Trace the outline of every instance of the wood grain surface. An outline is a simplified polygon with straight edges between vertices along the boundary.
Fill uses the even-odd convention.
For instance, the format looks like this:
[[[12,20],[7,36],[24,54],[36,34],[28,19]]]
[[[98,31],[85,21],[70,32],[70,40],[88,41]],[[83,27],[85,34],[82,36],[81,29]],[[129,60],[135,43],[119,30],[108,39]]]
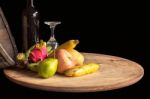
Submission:
[[[9,67],[15,65],[15,57],[17,53],[17,49],[14,38],[13,37],[10,30],[9,26],[2,10],[0,6],[0,68],[5,68],[9,66]]]
[[[89,53],[83,53],[85,57],[85,62],[88,63],[92,62],[99,63],[101,67],[100,68],[97,72],[83,76],[79,77],[64,77],[66,76],[56,74],[56,75],[52,77],[47,79],[43,79],[38,76],[37,73],[36,73],[26,70],[15,68],[10,68],[4,69],[4,73],[8,79],[9,79],[15,83],[24,86],[31,88],[49,91],[64,92],[87,92],[104,91],[116,89],[129,86],[137,82],[142,78],[144,74],[144,70],[141,65],[127,59],[122,58],[114,56],[105,55],[101,54]]]
[[[1,44],[4,48],[8,54],[8,56],[9,54],[11,58],[15,59],[15,55],[17,54],[17,48],[15,42],[14,37],[13,37],[8,24],[3,12],[0,6],[0,42]]]

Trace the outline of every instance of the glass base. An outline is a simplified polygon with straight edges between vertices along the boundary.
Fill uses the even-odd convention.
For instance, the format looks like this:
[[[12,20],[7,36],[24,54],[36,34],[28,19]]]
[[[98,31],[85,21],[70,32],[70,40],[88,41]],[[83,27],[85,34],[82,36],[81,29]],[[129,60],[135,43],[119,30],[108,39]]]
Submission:
[[[48,41],[47,44],[47,46],[51,46],[53,48],[51,49],[56,49],[58,46],[59,45],[58,42],[54,41]]]

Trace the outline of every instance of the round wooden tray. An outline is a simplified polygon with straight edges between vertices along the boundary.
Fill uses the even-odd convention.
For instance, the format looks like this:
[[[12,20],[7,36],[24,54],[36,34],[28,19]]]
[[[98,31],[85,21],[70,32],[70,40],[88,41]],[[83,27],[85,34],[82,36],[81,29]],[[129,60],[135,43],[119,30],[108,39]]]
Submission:
[[[98,63],[102,66],[101,67],[97,72],[83,76],[79,77],[64,77],[66,76],[56,74],[56,75],[52,77],[47,79],[43,79],[38,76],[37,73],[34,73],[30,71],[16,68],[12,68],[4,69],[4,73],[8,79],[9,79],[14,82],[23,86],[43,90],[61,92],[85,92],[104,91],[111,90],[120,88],[128,86],[133,84],[140,80],[143,77],[144,73],[144,69],[138,64],[134,62],[127,59],[122,58],[114,56],[105,55],[101,54],[87,53],[83,53],[85,57],[85,62],[88,63],[93,62]]]

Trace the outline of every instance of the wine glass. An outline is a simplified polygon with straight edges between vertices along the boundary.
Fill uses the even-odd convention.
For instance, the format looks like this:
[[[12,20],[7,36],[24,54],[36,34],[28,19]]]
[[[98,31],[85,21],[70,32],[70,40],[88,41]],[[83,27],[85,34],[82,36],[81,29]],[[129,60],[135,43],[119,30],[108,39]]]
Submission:
[[[54,50],[58,47],[58,42],[56,41],[54,32],[56,25],[61,24],[62,23],[58,21],[45,21],[44,23],[47,25],[49,25],[51,31],[51,35],[48,41],[47,42],[47,46],[51,46],[53,51]]]

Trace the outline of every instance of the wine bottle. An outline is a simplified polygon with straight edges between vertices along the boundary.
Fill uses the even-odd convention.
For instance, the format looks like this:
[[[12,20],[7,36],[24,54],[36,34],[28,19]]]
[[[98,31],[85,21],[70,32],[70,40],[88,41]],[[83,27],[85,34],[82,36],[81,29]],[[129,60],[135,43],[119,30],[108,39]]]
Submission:
[[[33,0],[27,0],[27,5],[23,12],[22,17],[22,31],[23,29],[22,34],[22,42],[23,40],[22,44],[23,42],[22,46],[22,50],[25,51],[29,49],[30,47],[38,42],[39,42],[39,13],[35,7],[33,3],[34,3]]]

